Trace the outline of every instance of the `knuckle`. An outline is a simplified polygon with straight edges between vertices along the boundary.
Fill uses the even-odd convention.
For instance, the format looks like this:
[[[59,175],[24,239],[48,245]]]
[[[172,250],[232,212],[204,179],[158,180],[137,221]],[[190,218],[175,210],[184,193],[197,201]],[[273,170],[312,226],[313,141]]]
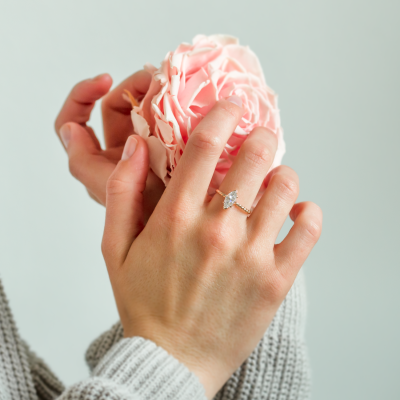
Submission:
[[[251,143],[244,147],[244,157],[246,162],[251,165],[257,168],[259,167],[263,167],[270,163],[272,158],[272,153],[268,147],[255,143]]]
[[[111,176],[108,180],[106,186],[106,191],[108,195],[118,195],[126,193],[131,191],[132,189],[132,184],[122,180],[116,177]]]
[[[256,285],[258,286],[258,290],[262,299],[269,303],[279,303],[285,295],[286,286],[284,281],[281,275],[275,270],[271,271],[271,269],[264,267],[259,273],[257,277]]]
[[[276,152],[278,145],[278,140],[277,135],[267,128],[263,127],[260,126],[253,129],[253,130],[250,135],[256,136],[260,138],[264,141],[264,146],[270,147],[271,151]]]
[[[218,112],[222,114],[221,115],[222,118],[233,119],[235,120],[239,118],[240,114],[239,116],[238,112],[240,109],[235,105],[228,101],[224,101],[219,103],[219,107]]]
[[[280,197],[287,199],[296,199],[298,195],[299,191],[299,187],[298,180],[293,176],[276,174],[278,175],[273,176],[272,180],[275,181],[276,186]]]
[[[188,212],[185,206],[181,204],[175,204],[173,208],[168,210],[168,211],[165,215],[166,221],[166,225],[171,228],[172,227],[179,227],[186,226],[188,222]]]
[[[303,229],[307,238],[312,242],[317,242],[320,237],[322,230],[322,225],[319,219],[315,218],[311,218],[304,223]]]
[[[193,213],[193,211],[190,206],[190,201],[186,200],[185,197],[180,194],[174,197],[169,207],[164,208],[164,211],[160,211],[159,216],[159,220],[163,229],[167,230],[171,239],[173,239],[181,236],[183,231],[185,231],[191,224]]]
[[[214,250],[221,253],[226,251],[231,248],[232,236],[229,228],[227,224],[223,221],[215,221],[206,227],[202,232],[200,236],[202,244],[203,244],[205,249]]]
[[[208,132],[202,131],[198,131],[192,135],[191,140],[192,144],[196,147],[202,150],[212,151],[214,150],[216,151],[220,149],[222,144],[220,139],[219,137]]]

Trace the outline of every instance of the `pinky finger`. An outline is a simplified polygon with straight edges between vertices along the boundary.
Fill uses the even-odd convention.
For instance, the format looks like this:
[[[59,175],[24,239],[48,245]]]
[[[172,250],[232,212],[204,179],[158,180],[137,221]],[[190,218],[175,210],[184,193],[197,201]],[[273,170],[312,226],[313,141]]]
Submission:
[[[284,240],[275,246],[275,257],[277,265],[282,274],[297,275],[298,271],[306,260],[312,249],[317,242],[321,234],[322,224],[322,210],[315,203],[309,202],[302,202],[294,205],[290,213],[290,218],[295,222]]]

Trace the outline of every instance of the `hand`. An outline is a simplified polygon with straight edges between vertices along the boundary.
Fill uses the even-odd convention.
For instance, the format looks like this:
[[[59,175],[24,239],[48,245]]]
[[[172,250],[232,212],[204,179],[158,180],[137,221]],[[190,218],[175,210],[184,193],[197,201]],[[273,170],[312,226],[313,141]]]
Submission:
[[[131,105],[122,98],[125,89],[129,90],[138,102],[142,99],[148,90],[151,80],[151,76],[148,72],[141,70],[132,75],[110,92],[109,91],[113,81],[108,74],[103,74],[91,79],[84,80],[76,85],[69,94],[55,122],[55,131],[61,139],[67,151],[69,159],[69,167],[72,175],[84,184],[90,196],[100,204],[105,205],[106,197],[106,182],[120,159],[126,139],[134,132],[130,116]],[[146,200],[145,209],[145,219],[148,219],[165,188],[164,183],[150,170],[144,195]],[[102,150],[98,140],[92,128],[87,125],[95,102],[104,96],[102,106],[102,114],[106,149]]]
[[[208,114],[194,130],[169,184],[145,227],[143,223],[143,192],[147,176],[148,153],[143,138],[131,136],[126,143],[123,157],[108,180],[106,218],[102,247],[119,313],[126,337],[139,336],[152,340],[187,366],[203,383],[208,398],[212,398],[257,345],[289,290],[301,266],[319,238],[322,222],[322,213],[318,206],[309,202],[294,204],[298,194],[298,179],[296,173],[286,166],[277,167],[266,177],[277,147],[276,137],[263,128],[256,128],[248,137],[219,189],[226,194],[237,188],[240,204],[248,207],[253,202],[262,183],[267,182],[267,188],[250,217],[236,207],[226,210],[222,208],[223,198],[217,194],[212,198],[207,195],[207,189],[217,162],[225,144],[242,117],[242,109],[229,101],[221,100]],[[294,224],[286,238],[279,244],[275,245],[276,238],[289,212]]]

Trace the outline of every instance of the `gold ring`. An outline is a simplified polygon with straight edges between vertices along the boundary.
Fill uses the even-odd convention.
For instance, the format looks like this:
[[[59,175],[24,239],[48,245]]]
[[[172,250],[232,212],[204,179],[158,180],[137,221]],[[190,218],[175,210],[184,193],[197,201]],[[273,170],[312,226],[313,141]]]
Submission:
[[[236,202],[236,200],[238,197],[237,189],[227,194],[222,193],[221,191],[217,189],[216,192],[223,197],[224,197],[223,208],[226,209],[230,208],[234,205],[236,206],[248,214],[247,216],[249,217],[251,213],[251,210],[250,210]]]

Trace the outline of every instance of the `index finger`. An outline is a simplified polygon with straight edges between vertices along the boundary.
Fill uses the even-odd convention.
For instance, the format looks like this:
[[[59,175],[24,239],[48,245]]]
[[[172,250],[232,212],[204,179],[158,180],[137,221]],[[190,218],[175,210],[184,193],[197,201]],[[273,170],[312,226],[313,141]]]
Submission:
[[[59,130],[66,122],[74,122],[86,127],[86,122],[89,121],[91,112],[97,100],[104,96],[109,90],[112,84],[112,78],[107,74],[102,74],[92,79],[88,79],[80,82],[74,86],[67,98],[58,115],[55,122],[55,129],[59,137]]]

